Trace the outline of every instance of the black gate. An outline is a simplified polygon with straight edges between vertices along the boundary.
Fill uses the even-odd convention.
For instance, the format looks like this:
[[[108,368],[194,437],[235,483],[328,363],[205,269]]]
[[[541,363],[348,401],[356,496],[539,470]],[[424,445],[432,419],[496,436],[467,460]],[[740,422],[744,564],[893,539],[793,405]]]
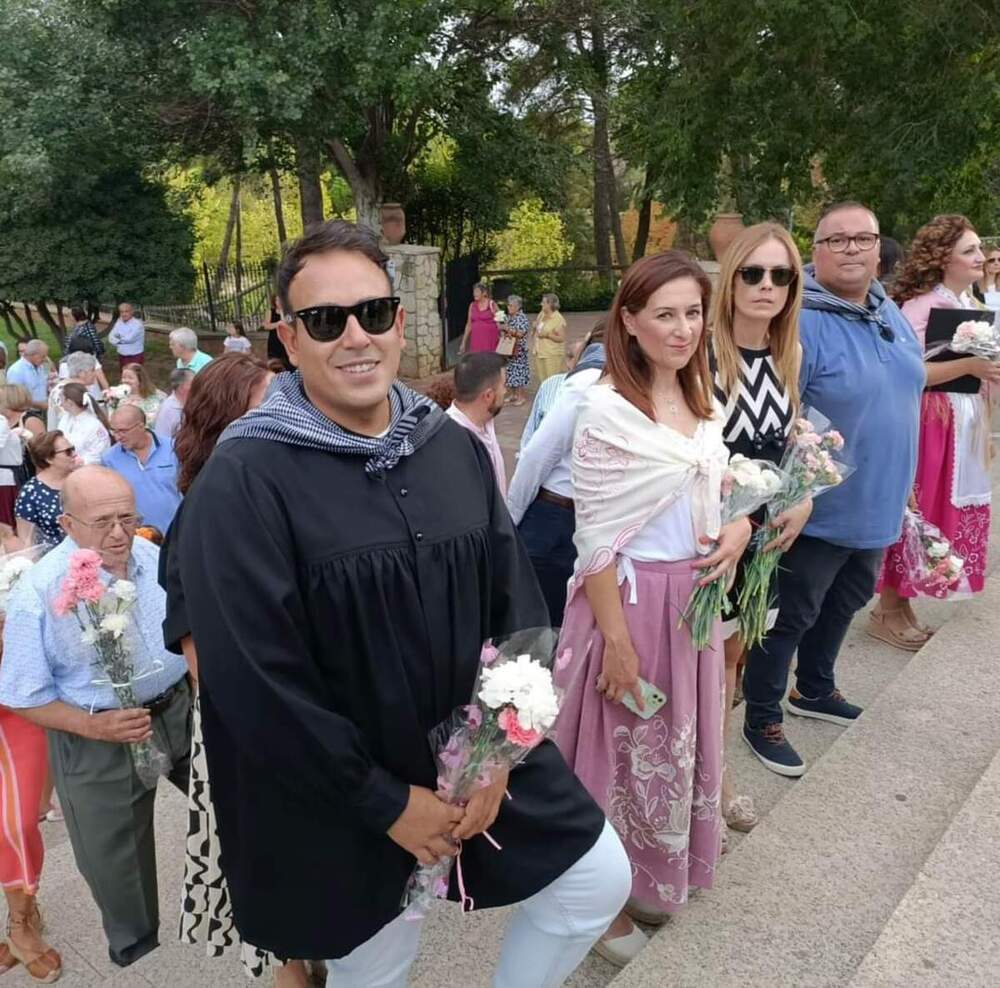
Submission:
[[[445,302],[443,347],[447,366],[453,364],[457,358],[458,345],[466,326],[469,305],[472,300],[472,287],[480,280],[479,253],[474,253],[448,262],[445,267]]]

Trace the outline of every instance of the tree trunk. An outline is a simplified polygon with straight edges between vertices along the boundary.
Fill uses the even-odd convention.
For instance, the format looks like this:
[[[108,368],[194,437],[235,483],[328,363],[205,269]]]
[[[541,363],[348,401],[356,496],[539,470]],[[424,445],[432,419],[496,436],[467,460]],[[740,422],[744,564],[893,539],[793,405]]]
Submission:
[[[339,138],[327,140],[327,145],[338,168],[350,186],[354,199],[357,224],[371,228],[378,236],[382,233],[381,218],[381,187],[376,165],[373,160],[359,162],[351,153]]]
[[[30,338],[37,338],[37,330],[31,306],[28,302],[25,301],[21,303],[24,310],[25,318],[29,328]]]
[[[599,131],[602,126],[606,126],[606,119],[599,121],[595,112],[593,147],[593,204],[592,209],[595,257],[597,266],[605,276],[610,277],[612,263],[610,241],[611,237],[610,224],[610,209],[607,176],[603,158],[599,151]]]
[[[613,200],[614,176],[610,167],[609,142],[608,67],[608,54],[602,25],[595,19],[590,23],[591,47],[589,57],[591,72],[589,94],[593,115],[593,175],[594,181],[593,218],[596,264],[611,283],[611,215],[616,206]]]
[[[228,217],[216,270],[216,283],[220,280],[224,271],[228,265],[228,261],[233,235],[240,209],[240,192],[241,180],[239,175],[233,177],[232,191]]]
[[[49,309],[45,300],[38,300],[35,304],[37,311],[51,331],[55,338],[61,355],[64,348],[64,335],[60,330],[59,326]]]
[[[301,142],[297,145],[296,167],[300,196],[300,206],[303,231],[315,224],[322,223],[324,219],[322,190],[320,179],[320,161],[318,153]]]
[[[276,168],[272,168],[268,170],[270,177],[279,245],[279,249],[283,248],[288,239],[284,216],[280,179],[280,176]]]
[[[243,316],[242,305],[242,265],[243,251],[241,207],[237,212],[235,238],[235,259],[234,272],[235,282],[234,319],[242,323]]]
[[[644,256],[647,248],[651,224],[651,217],[653,197],[652,192],[647,189],[643,194],[638,215],[638,222],[632,256],[633,263],[640,258]]]
[[[3,299],[0,303],[0,314],[2,314],[4,321],[11,336],[19,342],[25,342],[32,338],[32,336],[27,327],[25,322],[17,312],[12,303]]]
[[[618,264],[624,267],[629,264],[629,257],[626,251],[618,203],[618,196],[617,181],[614,171],[613,159],[608,147],[607,152],[607,170],[609,177],[608,199],[609,213],[609,221],[615,246],[615,251]]]

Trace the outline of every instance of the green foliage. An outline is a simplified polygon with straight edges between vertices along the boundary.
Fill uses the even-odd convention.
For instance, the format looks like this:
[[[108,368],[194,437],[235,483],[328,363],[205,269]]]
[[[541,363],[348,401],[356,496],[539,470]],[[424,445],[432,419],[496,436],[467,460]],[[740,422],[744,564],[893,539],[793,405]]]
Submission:
[[[545,210],[541,199],[533,198],[522,201],[511,211],[507,228],[493,237],[495,252],[494,265],[499,269],[542,267],[558,267],[568,262],[573,255],[573,246],[566,238],[562,220],[558,213]]]

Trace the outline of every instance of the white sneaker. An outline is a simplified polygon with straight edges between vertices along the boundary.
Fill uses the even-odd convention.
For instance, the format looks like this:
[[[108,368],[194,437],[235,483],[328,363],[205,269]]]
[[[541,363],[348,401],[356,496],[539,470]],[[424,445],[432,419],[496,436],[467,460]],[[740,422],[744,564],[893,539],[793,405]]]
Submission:
[[[593,950],[600,956],[614,965],[620,967],[624,967],[641,952],[648,943],[649,938],[639,927],[634,926],[631,932],[627,935],[610,939],[601,938],[594,945]]]

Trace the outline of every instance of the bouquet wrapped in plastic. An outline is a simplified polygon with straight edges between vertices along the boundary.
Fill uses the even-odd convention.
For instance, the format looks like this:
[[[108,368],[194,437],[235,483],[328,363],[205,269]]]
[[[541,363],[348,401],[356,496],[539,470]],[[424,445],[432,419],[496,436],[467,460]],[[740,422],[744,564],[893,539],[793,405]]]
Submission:
[[[782,489],[784,482],[783,472],[770,461],[752,460],[737,453],[730,460],[722,481],[722,497],[721,524],[725,525],[752,514],[768,502]],[[708,584],[696,586],[681,621],[688,623],[694,645],[699,650],[707,647],[711,640],[715,621],[732,610],[727,593],[729,581],[723,576]]]
[[[126,633],[131,621],[131,610],[137,599],[136,586],[130,580],[118,579],[105,586],[101,580],[101,556],[91,549],[78,549],[70,557],[68,571],[60,585],[59,592],[52,605],[57,618],[72,614],[79,625],[83,644],[94,648],[96,655],[94,665],[101,677],[92,681],[96,686],[110,686],[122,709],[133,709],[141,706],[135,691],[135,682],[157,670],[136,673]],[[171,766],[169,758],[152,739],[130,743],[129,748],[137,776],[147,789],[155,788],[160,776],[168,774]]]
[[[436,793],[444,802],[464,806],[476,791],[487,787],[503,772],[516,767],[548,734],[559,712],[559,697],[552,681],[551,664],[558,635],[550,628],[523,630],[497,644],[490,642],[483,647],[480,666],[471,703],[456,709],[450,717],[431,732],[429,738],[437,766]],[[407,885],[402,904],[409,920],[423,917],[435,899],[447,897],[451,868],[458,866],[463,910],[473,907],[473,899],[465,893],[460,858],[445,858],[433,865],[417,865]],[[486,831],[481,836],[502,850]]]
[[[781,490],[768,504],[767,512],[770,523],[785,511],[840,484],[854,471],[854,467],[835,457],[844,447],[844,440],[840,433],[830,428],[830,421],[818,411],[808,410],[795,421],[780,466],[786,481]],[[752,545],[755,551],[744,573],[744,580],[738,601],[741,638],[748,649],[762,641],[767,631],[767,616],[773,600],[773,580],[782,552],[780,548],[764,550],[775,534],[770,524],[761,527],[755,535]]]
[[[979,357],[993,361],[1000,361],[1000,326],[997,321],[982,320],[968,320],[959,324],[951,340],[929,348],[925,354],[925,359],[935,356],[945,351]]]
[[[949,541],[937,527],[925,520],[920,513],[907,509],[904,515],[900,545],[900,563],[903,569],[904,579],[915,591],[917,595],[942,599],[971,593],[964,560],[955,553]]]
[[[0,554],[0,615],[6,614],[7,599],[23,576],[52,547],[45,544],[38,544],[19,551]]]

